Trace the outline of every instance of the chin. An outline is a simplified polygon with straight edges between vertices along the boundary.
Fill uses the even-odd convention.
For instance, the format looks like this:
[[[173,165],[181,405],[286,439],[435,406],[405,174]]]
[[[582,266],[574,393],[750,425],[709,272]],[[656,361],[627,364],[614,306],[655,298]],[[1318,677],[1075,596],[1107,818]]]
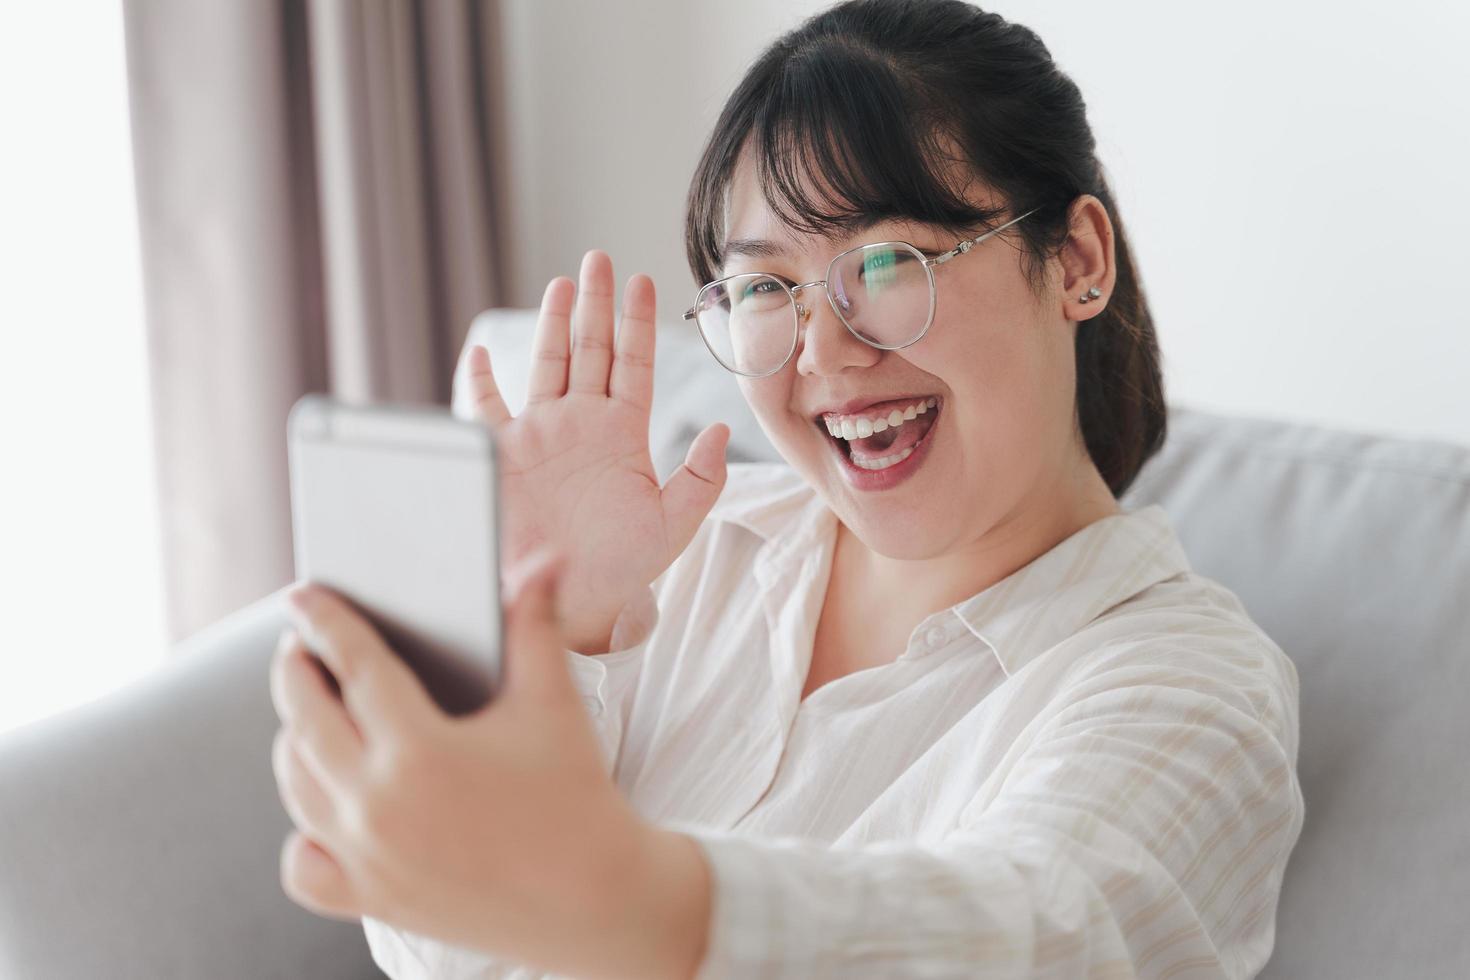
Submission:
[[[784,432],[776,444],[782,455],[807,481],[846,527],[875,552],[901,561],[931,558],[945,550],[948,529],[938,526],[956,514],[959,499],[974,499],[974,495],[958,492],[960,481],[952,466],[952,441],[946,438],[943,426],[935,425],[933,446],[921,446],[923,453],[912,462],[920,464],[891,482],[892,474],[879,473],[876,481],[867,473],[855,474],[847,453],[824,432],[814,439],[803,432]]]

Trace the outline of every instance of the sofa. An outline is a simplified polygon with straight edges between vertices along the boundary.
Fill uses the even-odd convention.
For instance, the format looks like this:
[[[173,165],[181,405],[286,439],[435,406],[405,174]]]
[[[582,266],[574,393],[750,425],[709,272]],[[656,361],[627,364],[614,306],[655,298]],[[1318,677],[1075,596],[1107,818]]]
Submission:
[[[1306,805],[1304,828],[1285,875],[1273,955],[1262,976],[1297,979],[1470,976],[1470,634],[1470,447],[1269,419],[1229,416],[1171,402],[1168,440],[1120,502],[1128,509],[1159,502],[1167,509],[1196,570],[1229,586],[1298,667],[1301,691],[1300,778]],[[318,917],[291,902],[279,888],[278,855],[290,823],[276,795],[269,750],[277,721],[268,695],[267,666],[284,619],[283,587],[179,643],[167,664],[124,690],[0,735],[0,978],[7,980],[214,978],[345,980],[378,976],[359,927]],[[732,425],[731,460],[776,458],[729,376],[711,361],[689,324],[661,325],[651,441],[659,474],[671,473],[695,432],[716,418]],[[473,323],[456,374],[453,411],[469,417],[464,355],[472,342],[489,345],[504,395],[514,412],[522,402],[534,310],[496,310]]]

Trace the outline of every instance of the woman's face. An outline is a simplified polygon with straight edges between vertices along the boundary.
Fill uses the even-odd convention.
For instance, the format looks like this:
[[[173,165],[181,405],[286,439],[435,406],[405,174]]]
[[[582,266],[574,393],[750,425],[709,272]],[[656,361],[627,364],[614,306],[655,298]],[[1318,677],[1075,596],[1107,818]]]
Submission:
[[[800,324],[797,351],[780,371],[764,378],[738,380],[757,419],[782,456],[819,492],[840,520],[870,548],[892,558],[923,560],[975,545],[995,529],[1055,522],[1055,507],[1076,514],[1085,495],[1095,504],[1100,477],[1073,430],[1075,381],[1074,345],[1077,323],[1100,310],[1113,285],[1111,233],[1087,235],[1049,264],[1045,302],[1036,303],[1023,276],[1020,248],[1005,239],[1020,227],[1009,229],[934,270],[937,296],[933,322],[921,341],[890,352],[869,346],[849,333],[817,286],[801,291],[800,300],[812,313]],[[839,242],[794,232],[778,220],[760,193],[747,157],[733,176],[726,240],[764,240],[780,251],[773,255],[730,254],[720,275],[769,271],[799,284],[825,278],[831,257],[852,246],[887,240],[907,241],[930,255],[953,248],[957,239],[936,227],[904,221],[879,222]],[[874,441],[850,443],[830,435],[828,423],[899,419],[903,423]],[[854,452],[876,466],[904,454],[903,460],[873,471],[849,461]],[[1079,305],[1076,298],[1096,283],[1105,298]],[[1092,197],[1096,215],[1107,221],[1105,210]]]

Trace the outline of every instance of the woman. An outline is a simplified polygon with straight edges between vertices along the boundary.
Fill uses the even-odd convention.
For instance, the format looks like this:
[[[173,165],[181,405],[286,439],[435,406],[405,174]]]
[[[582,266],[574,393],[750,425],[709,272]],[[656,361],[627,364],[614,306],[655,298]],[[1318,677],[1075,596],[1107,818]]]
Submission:
[[[505,685],[496,703],[469,719],[444,718],[374,632],[331,592],[302,586],[271,679],[283,726],[274,757],[282,798],[297,826],[283,850],[282,887],[304,907],[363,924],[375,959],[394,977],[583,976],[1253,976],[1270,956],[1281,876],[1301,826],[1295,669],[1225,587],[1193,573],[1161,508],[1123,512],[1116,501],[1164,439],[1165,415],[1154,330],[1076,88],[1031,31],[958,1],[857,0],[819,14],[769,47],[728,100],[694,177],[686,230],[698,295],[688,314],[788,464],[724,466],[725,425],[707,427],[666,485],[658,487],[647,443],[655,294],[647,276],[629,279],[615,337],[609,259],[588,252],[577,283],[554,279],[541,302],[526,408],[510,417],[483,348],[471,357],[481,415],[500,437],[512,585]],[[339,678],[342,702],[308,666],[307,647]]]

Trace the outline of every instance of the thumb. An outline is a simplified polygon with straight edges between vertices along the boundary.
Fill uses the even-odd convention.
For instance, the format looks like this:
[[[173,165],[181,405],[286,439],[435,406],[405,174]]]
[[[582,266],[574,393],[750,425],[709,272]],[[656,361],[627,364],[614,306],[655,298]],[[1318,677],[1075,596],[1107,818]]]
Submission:
[[[552,699],[575,695],[575,687],[566,660],[561,629],[555,613],[555,596],[565,562],[561,553],[543,548],[528,557],[524,563],[507,575],[506,630],[502,688],[537,699]]]
[[[723,490],[727,474],[725,454],[730,436],[729,425],[717,422],[704,429],[692,442],[684,462],[667,481],[661,491],[665,530],[676,554],[682,552]]]

